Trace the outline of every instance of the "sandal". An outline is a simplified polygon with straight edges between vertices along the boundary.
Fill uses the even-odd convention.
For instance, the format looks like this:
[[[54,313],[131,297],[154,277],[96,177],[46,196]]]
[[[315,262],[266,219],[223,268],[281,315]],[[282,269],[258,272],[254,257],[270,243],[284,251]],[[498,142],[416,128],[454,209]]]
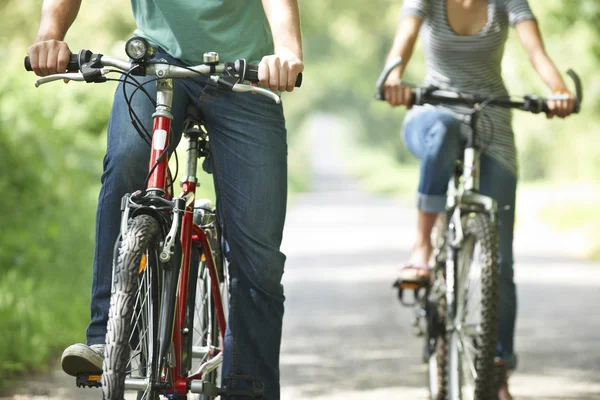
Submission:
[[[513,398],[509,391],[508,386],[508,378],[509,372],[505,365],[502,361],[496,361],[494,371],[494,386],[497,390],[497,400],[513,400]]]
[[[428,265],[406,264],[400,270],[398,276],[398,281],[409,283],[425,283],[430,281],[431,277],[431,270]]]

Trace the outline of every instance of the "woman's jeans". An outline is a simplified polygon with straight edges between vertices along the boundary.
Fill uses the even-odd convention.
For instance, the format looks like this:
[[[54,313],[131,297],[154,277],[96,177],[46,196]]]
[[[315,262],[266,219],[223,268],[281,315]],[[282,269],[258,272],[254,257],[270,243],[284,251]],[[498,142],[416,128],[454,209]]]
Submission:
[[[172,140],[178,142],[181,136],[185,106],[191,102],[201,109],[210,138],[211,155],[209,168],[213,173],[217,195],[217,206],[229,247],[230,275],[230,305],[223,363],[223,377],[242,375],[258,379],[264,383],[266,400],[279,400],[279,358],[284,302],[284,295],[281,283],[285,257],[280,251],[286,208],[287,184],[287,148],[285,123],[282,106],[261,95],[226,92],[207,85],[204,77],[187,80],[173,80],[172,129]],[[104,343],[111,290],[113,247],[119,233],[120,219],[120,203],[123,195],[145,188],[150,148],[138,135],[132,126],[121,84],[116,91],[108,128],[108,141],[96,220],[96,247],[93,268],[91,308],[91,322],[87,330],[87,345]],[[148,131],[152,130],[152,115],[155,109],[144,93],[137,91],[133,98],[132,105]],[[231,381],[229,387],[240,388],[250,385],[247,380]],[[156,96],[156,83],[144,86],[152,96]],[[177,62],[165,54],[159,56],[171,62]],[[129,85],[127,90],[130,95],[134,89]],[[150,78],[136,78],[146,83]]]
[[[446,194],[449,180],[453,173],[456,161],[464,148],[464,140],[461,134],[461,122],[449,112],[438,109],[430,109],[413,114],[405,126],[405,140],[410,151],[420,159],[420,177],[417,198],[417,208],[423,212],[436,213],[444,211],[446,202]],[[498,352],[509,369],[516,368],[516,357],[514,353],[514,336],[517,304],[513,265],[513,239],[517,178],[489,156],[482,153],[480,175],[480,192],[495,199],[498,205],[499,269],[500,292]]]

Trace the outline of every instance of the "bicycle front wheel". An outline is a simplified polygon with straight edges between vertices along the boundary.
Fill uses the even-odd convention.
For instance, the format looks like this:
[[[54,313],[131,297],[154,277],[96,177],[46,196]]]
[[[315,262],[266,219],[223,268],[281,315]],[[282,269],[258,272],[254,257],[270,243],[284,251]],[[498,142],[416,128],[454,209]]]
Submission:
[[[497,341],[499,284],[498,279],[498,249],[496,228],[486,214],[471,214],[463,218],[464,241],[455,258],[454,281],[454,299],[452,328],[447,332],[448,340],[448,392],[451,400],[485,400],[494,398],[492,386],[494,361]]]
[[[103,399],[108,400],[123,400],[126,379],[133,383],[134,390],[138,391],[137,400],[155,400],[159,398],[158,391],[151,386],[158,370],[158,360],[156,347],[160,296],[160,265],[158,259],[158,244],[160,240],[160,228],[158,223],[152,216],[140,215],[131,220],[127,230],[120,243],[114,267],[113,284],[107,330],[105,358],[103,368],[102,383]]]

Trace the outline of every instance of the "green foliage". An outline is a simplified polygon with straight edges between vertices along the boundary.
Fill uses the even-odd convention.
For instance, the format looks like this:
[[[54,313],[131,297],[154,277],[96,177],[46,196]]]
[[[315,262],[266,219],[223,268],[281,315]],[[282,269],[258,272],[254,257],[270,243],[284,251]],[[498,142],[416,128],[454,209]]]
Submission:
[[[0,53],[5,63],[0,83],[0,197],[1,222],[4,228],[0,234],[0,386],[5,385],[11,374],[31,369],[44,369],[50,357],[56,355],[67,345],[84,339],[84,332],[89,316],[89,303],[94,232],[94,219],[106,125],[114,87],[56,83],[36,89],[33,84],[35,76],[24,71],[22,65],[26,49],[35,36],[40,13],[40,4],[30,4],[11,0],[0,5],[6,24],[0,35]],[[115,5],[119,2],[114,0],[104,3],[102,14],[98,5],[84,5],[80,17],[70,34],[73,50],[92,40],[86,29],[100,29],[103,19],[109,20],[118,33],[131,30],[131,22],[125,23]],[[101,40],[93,40],[99,47],[123,38],[104,33]]]

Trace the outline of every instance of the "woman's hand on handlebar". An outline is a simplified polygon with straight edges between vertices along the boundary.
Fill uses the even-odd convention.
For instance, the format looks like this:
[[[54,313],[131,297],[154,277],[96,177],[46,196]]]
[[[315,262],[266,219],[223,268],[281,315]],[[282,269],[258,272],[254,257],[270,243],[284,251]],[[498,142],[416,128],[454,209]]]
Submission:
[[[574,112],[576,101],[575,97],[569,89],[565,88],[562,88],[554,91],[553,96],[568,96],[568,99],[562,100],[556,100],[548,99],[548,107],[550,111],[547,115],[549,119],[557,116],[560,118],[565,118]]]
[[[66,42],[55,40],[41,40],[28,47],[27,52],[30,58],[31,66],[36,75],[41,76],[45,76],[59,73],[63,73],[67,70],[67,66],[70,60],[71,52]]]
[[[390,74],[385,82],[383,91],[384,91],[385,100],[393,107],[402,106],[406,106],[409,110],[412,106],[412,89],[401,84],[399,69],[395,69]]]

